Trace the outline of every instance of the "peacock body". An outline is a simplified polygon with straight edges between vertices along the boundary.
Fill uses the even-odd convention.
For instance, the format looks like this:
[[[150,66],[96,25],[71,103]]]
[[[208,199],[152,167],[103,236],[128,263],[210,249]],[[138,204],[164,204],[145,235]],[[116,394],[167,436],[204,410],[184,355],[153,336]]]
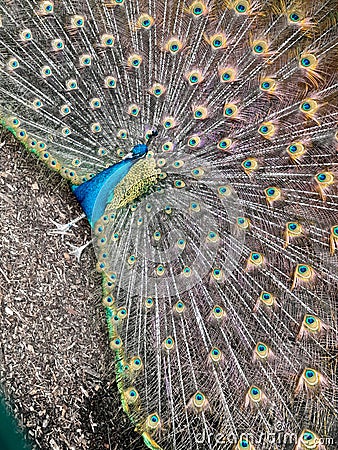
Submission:
[[[52,1],[0,0],[0,122],[27,148],[68,181],[92,226],[98,271],[102,273],[103,299],[123,408],[150,449],[270,449],[319,450],[335,448],[334,440],[338,441],[337,410],[337,264],[338,228],[337,189],[337,3],[330,1],[249,0],[197,1],[189,0],[58,0]]]

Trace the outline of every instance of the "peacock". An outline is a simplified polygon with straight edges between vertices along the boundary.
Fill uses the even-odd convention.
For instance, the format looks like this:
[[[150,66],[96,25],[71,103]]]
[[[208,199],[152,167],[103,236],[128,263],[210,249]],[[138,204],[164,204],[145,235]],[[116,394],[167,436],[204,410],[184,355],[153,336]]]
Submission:
[[[332,0],[0,0],[0,122],[23,146],[67,180],[85,214],[65,225],[55,224],[61,234],[86,217],[91,226],[98,271],[102,276],[102,298],[117,382],[124,411],[149,449],[310,450],[335,449],[338,441],[338,316],[338,235],[337,28],[338,4]],[[73,251],[79,258],[84,247]]]

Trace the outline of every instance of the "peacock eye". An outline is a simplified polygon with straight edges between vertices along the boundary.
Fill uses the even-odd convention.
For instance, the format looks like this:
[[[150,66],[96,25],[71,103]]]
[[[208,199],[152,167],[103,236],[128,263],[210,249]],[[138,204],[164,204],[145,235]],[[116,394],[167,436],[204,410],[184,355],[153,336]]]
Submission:
[[[207,109],[206,108],[202,106],[199,106],[194,109],[194,118],[198,120],[202,120],[208,117]]]
[[[234,3],[235,11],[236,13],[241,14],[245,14],[249,11],[250,5],[249,1],[243,0],[239,1],[237,1]]]
[[[105,78],[104,83],[104,84],[106,88],[110,88],[112,89],[116,88],[117,83],[116,78],[112,77],[113,76],[109,76]]]
[[[301,20],[299,14],[298,14],[294,12],[293,12],[289,14],[289,20],[294,23],[299,22]]]
[[[133,54],[129,56],[128,61],[128,66],[131,67],[138,69],[141,65],[142,63],[142,59],[141,55],[135,54]]]
[[[145,304],[146,308],[150,309],[151,308],[153,307],[154,303],[154,301],[152,297],[148,297],[147,299],[146,297]]]
[[[18,129],[17,136],[20,140],[24,140],[27,136],[27,134],[26,130],[22,129],[20,129],[19,131]]]
[[[115,39],[113,35],[109,34],[103,34],[101,37],[101,45],[105,47],[112,47],[114,45],[115,41]]]
[[[100,123],[96,122],[92,124],[91,125],[91,131],[94,133],[100,133],[102,131],[102,127],[101,127]]]
[[[165,129],[170,129],[176,126],[176,122],[174,118],[172,117],[166,117],[165,119],[164,117],[162,124]]]
[[[45,15],[52,14],[54,11],[54,2],[50,1],[41,1],[40,4],[40,8],[39,10],[40,14]]]
[[[174,347],[174,339],[171,337],[167,337],[164,342],[163,345],[165,349],[170,350]]]
[[[307,99],[301,103],[299,108],[301,112],[303,112],[306,114],[311,116],[312,115],[317,111],[319,107],[317,102],[315,100],[311,99]]]
[[[231,82],[236,80],[237,71],[234,68],[230,67],[226,67],[228,68],[223,68],[219,69],[220,82],[225,83]]]
[[[244,161],[243,160],[242,166],[246,173],[251,173],[258,168],[258,163],[256,159],[252,158],[249,158]]]
[[[194,1],[191,5],[189,9],[189,11],[193,16],[197,18],[201,16],[207,12],[207,8],[205,4],[201,1]]]
[[[175,180],[174,183],[174,187],[180,189],[185,187],[185,184],[183,180]]]
[[[123,139],[123,140],[127,139],[128,135],[127,130],[123,129],[122,129],[118,131],[117,136],[118,139]]]
[[[97,109],[101,108],[101,102],[99,98],[94,98],[90,100],[90,107],[93,109]]]
[[[271,200],[277,200],[280,196],[281,194],[280,189],[279,189],[275,187],[270,187],[266,188],[264,192],[265,192],[266,197]]]
[[[287,152],[289,155],[291,159],[296,159],[301,156],[305,153],[305,149],[304,145],[300,142],[294,142],[287,147]]]
[[[251,395],[254,397],[255,397],[259,396],[260,392],[260,390],[256,387],[252,387],[250,391]]]
[[[311,277],[312,273],[312,269],[308,265],[304,264],[298,264],[297,267],[297,273],[299,277],[304,279],[308,279]]]
[[[193,177],[198,178],[202,177],[203,176],[205,172],[204,172],[203,168],[194,168],[196,169],[192,169],[191,173]]]
[[[75,28],[79,29],[84,27],[85,22],[85,18],[83,16],[79,15],[73,15],[71,19],[71,25]]]
[[[59,51],[64,49],[64,42],[60,39],[54,39],[51,44],[54,51]]]
[[[234,118],[237,116],[238,110],[237,106],[234,104],[229,103],[224,105],[223,114],[226,117],[230,118]]]
[[[194,400],[195,406],[199,407],[202,406],[205,400],[205,396],[201,392],[197,392],[194,397]]]
[[[33,38],[31,30],[27,29],[25,29],[20,33],[20,37],[23,42],[28,42],[32,40]]]
[[[258,265],[262,264],[263,260],[263,255],[257,252],[251,252],[249,260],[251,264]]]
[[[201,140],[200,139],[198,136],[193,136],[188,139],[188,146],[193,148],[198,146],[199,145]]]
[[[259,55],[266,54],[268,50],[268,46],[267,42],[262,40],[263,41],[257,41],[253,43],[253,53],[257,55]]]
[[[159,264],[156,268],[156,270],[155,271],[158,276],[163,276],[165,272],[165,266],[164,268],[163,264]]]
[[[315,373],[311,370],[306,370],[305,374],[306,378],[311,379],[315,376]]]
[[[175,168],[180,168],[184,165],[184,161],[180,160],[176,160],[178,161],[174,161],[172,165]]]
[[[298,227],[298,224],[293,222],[292,222],[288,224],[288,229],[293,232],[294,231],[296,231]]]
[[[222,319],[224,316],[224,311],[222,307],[218,305],[216,305],[212,310],[212,316],[216,319]]]
[[[171,142],[165,142],[162,146],[163,153],[164,152],[168,152],[172,150],[173,148],[173,143]]]
[[[304,53],[299,62],[299,64],[300,68],[308,70],[312,70],[316,69],[317,65],[318,65],[318,61],[315,55],[314,55],[310,53],[306,53],[305,55]]]
[[[43,66],[41,69],[41,75],[46,78],[52,75],[52,71],[50,67],[48,66]]]
[[[143,364],[140,358],[138,357],[133,357],[130,362],[130,365],[133,370],[139,371],[143,366]]]
[[[275,126],[270,122],[265,122],[263,123],[262,123],[258,130],[259,134],[268,139],[272,137],[275,133]]]
[[[42,100],[36,99],[33,102],[33,106],[37,109],[41,108],[43,105],[41,101]]]
[[[229,186],[222,186],[218,187],[217,191],[220,197],[225,197],[231,194],[231,190]]]
[[[157,414],[153,414],[149,416],[148,417],[146,421],[146,426],[151,430],[156,430],[160,425],[160,418]]]
[[[66,81],[66,86],[68,90],[76,90],[78,87],[77,81],[73,79]]]
[[[193,202],[195,201],[191,202],[190,203],[190,207],[189,209],[194,212],[199,212],[200,210],[200,204],[197,202]]]
[[[243,217],[238,217],[237,219],[237,223],[239,227],[243,229],[248,228],[249,224],[249,220],[247,218]]]
[[[269,355],[269,350],[268,346],[264,343],[263,342],[259,342],[256,346],[255,351],[257,356],[262,359],[266,359]]]
[[[267,300],[269,300],[271,298],[271,294],[266,292],[263,292],[261,295],[262,299],[266,301]]]
[[[316,175],[316,179],[319,184],[322,184],[327,185],[332,184],[334,180],[334,177],[332,173],[330,172],[321,172]]]
[[[217,362],[221,361],[222,357],[222,353],[220,349],[216,347],[213,347],[210,352],[210,356],[212,360],[212,361]]]
[[[176,38],[172,38],[166,43],[165,48],[165,50],[169,52],[173,55],[177,54],[182,48],[183,47],[183,43],[178,39]]]
[[[63,128],[62,129],[62,134],[65,136],[69,136],[71,134],[71,130],[69,128],[65,127]]]
[[[306,317],[306,323],[310,325],[311,325],[315,322],[315,318],[311,316],[307,316],[309,317]]]
[[[140,110],[138,106],[134,104],[130,106],[129,106],[128,110],[128,114],[134,117],[137,117],[139,114]]]
[[[232,144],[232,140],[228,138],[222,138],[218,143],[218,148],[221,150],[226,150],[230,148]]]
[[[227,41],[225,35],[222,33],[218,33],[220,34],[216,34],[210,37],[209,41],[212,48],[214,50],[222,49],[226,47]]]
[[[132,387],[125,391],[125,395],[127,402],[133,404],[138,400],[139,396],[138,392],[133,388]]]
[[[274,91],[276,87],[276,83],[274,80],[270,79],[265,79],[261,82],[260,87],[260,89],[265,92],[272,92]]]
[[[90,55],[88,54],[84,54],[80,56],[79,61],[80,67],[87,67],[91,66],[92,62],[92,59]]]
[[[156,97],[157,98],[159,98],[165,91],[165,87],[162,85],[158,83],[155,83],[150,90],[150,93]]]
[[[139,18],[137,22],[137,27],[145,29],[150,29],[154,23],[154,18],[147,14],[142,14]]]
[[[120,338],[116,338],[111,341],[111,347],[116,350],[120,348],[121,348],[122,344],[122,340]]]
[[[302,437],[304,441],[309,441],[313,439],[314,439],[314,437],[313,433],[309,432],[305,432],[303,435],[303,437]]]
[[[200,84],[204,79],[202,72],[198,70],[193,70],[195,71],[188,72],[185,76],[185,77],[190,85],[192,86]]]

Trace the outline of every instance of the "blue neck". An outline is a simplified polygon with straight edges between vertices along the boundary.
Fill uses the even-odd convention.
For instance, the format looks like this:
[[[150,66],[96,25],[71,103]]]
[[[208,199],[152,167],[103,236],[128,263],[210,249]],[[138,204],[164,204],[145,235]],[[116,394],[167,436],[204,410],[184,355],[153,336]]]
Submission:
[[[104,170],[91,179],[78,186],[73,184],[71,188],[85,213],[91,226],[93,227],[97,221],[104,213],[106,206],[112,199],[114,195],[114,189],[127,174],[133,165],[143,157],[147,150],[139,152],[139,146],[136,146],[137,151],[133,151],[134,155]]]

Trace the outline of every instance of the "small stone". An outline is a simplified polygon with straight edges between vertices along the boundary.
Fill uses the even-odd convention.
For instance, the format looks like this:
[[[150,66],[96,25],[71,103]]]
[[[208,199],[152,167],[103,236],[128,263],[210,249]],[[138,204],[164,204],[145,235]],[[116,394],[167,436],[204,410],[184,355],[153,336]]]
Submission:
[[[7,306],[5,308],[5,313],[9,316],[13,316],[14,314],[13,310]]]

